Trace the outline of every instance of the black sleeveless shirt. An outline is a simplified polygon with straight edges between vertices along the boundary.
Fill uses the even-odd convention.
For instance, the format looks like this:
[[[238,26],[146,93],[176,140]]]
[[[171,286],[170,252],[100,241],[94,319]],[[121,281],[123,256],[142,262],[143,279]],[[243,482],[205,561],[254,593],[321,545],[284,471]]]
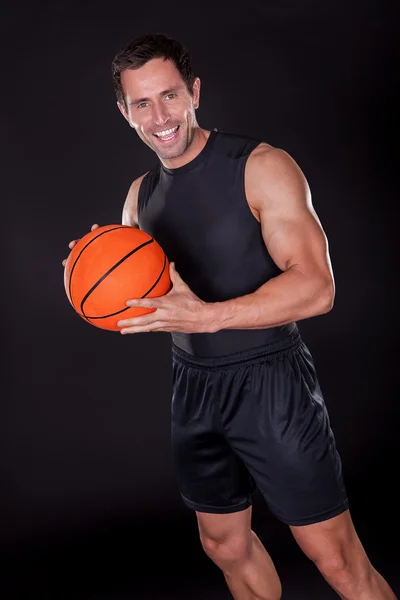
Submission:
[[[281,272],[269,254],[262,237],[260,224],[252,213],[245,196],[244,175],[246,162],[251,152],[262,141],[238,135],[220,132],[214,129],[201,152],[190,162],[176,169],[165,168],[161,162],[143,178],[138,195],[138,223],[140,228],[151,235],[162,247],[170,262],[175,262],[176,270],[195,294],[205,302],[220,302],[251,293],[264,283]],[[297,328],[296,322],[281,326],[262,329],[226,329],[211,333],[190,333],[172,332],[172,340],[175,345],[191,354],[205,357],[226,355],[274,344],[294,333]]]

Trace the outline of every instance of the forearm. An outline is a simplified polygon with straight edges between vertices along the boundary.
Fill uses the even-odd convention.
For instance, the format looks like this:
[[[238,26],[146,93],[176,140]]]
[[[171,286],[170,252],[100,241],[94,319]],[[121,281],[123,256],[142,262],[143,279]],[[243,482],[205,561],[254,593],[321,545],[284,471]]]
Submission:
[[[215,332],[224,329],[259,329],[275,327],[328,312],[332,306],[334,293],[333,288],[333,282],[320,278],[311,278],[306,276],[293,267],[265,283],[253,293],[223,302],[212,303],[208,304],[209,330]]]

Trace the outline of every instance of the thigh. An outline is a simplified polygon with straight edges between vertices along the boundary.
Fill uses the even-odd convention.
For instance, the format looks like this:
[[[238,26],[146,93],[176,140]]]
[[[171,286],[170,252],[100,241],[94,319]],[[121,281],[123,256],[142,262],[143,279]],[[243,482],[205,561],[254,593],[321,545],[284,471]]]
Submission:
[[[227,441],[221,426],[221,420],[219,410],[219,399],[227,385],[226,378],[230,374],[190,367],[174,359],[173,364],[173,385],[171,430],[173,455],[180,491],[185,504],[197,511],[209,513],[227,513],[244,510],[251,505],[251,495],[254,490],[254,483],[242,460],[232,449]]]
[[[317,564],[326,563],[332,561],[337,562],[338,557],[342,557],[346,563],[354,563],[366,561],[366,554],[354,526],[349,509],[339,515],[323,521],[303,526],[290,526],[293,535],[300,547],[307,556]]]
[[[240,410],[228,412],[236,416],[229,422],[224,422],[230,442],[246,464],[272,512],[282,521],[290,525],[303,525],[320,521],[336,516],[348,508],[345,488],[342,476],[341,461],[335,445],[335,440],[311,356],[305,345],[302,343],[293,348],[249,366]]]
[[[228,514],[213,514],[201,512],[196,512],[197,519],[200,536],[202,540],[206,539],[215,541],[219,543],[223,543],[232,537],[236,537],[242,539],[248,539],[251,533],[252,507],[250,506],[245,510]]]

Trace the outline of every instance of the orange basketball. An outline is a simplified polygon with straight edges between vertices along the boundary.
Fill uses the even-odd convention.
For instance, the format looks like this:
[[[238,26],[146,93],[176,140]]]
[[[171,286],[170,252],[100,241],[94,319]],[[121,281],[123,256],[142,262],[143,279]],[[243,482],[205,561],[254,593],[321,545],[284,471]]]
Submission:
[[[98,328],[120,332],[117,321],[141,315],[156,310],[139,307],[126,307],[127,299],[162,296],[172,288],[169,273],[169,262],[162,248],[150,235],[139,229],[124,225],[105,225],[97,228],[79,239],[67,258],[64,271],[64,285],[67,296],[74,309],[84,320]]]

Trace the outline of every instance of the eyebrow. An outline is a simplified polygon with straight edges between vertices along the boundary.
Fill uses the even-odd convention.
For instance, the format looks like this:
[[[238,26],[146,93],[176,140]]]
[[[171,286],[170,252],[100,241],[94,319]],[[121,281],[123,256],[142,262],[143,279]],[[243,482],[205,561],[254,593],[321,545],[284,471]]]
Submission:
[[[170,93],[178,91],[182,89],[182,86],[178,87],[174,87],[160,92],[159,96],[161,97]],[[135,99],[130,101],[129,104],[130,105],[138,104],[142,102],[146,102],[150,100],[150,98],[148,98],[144,97],[144,98]]]

